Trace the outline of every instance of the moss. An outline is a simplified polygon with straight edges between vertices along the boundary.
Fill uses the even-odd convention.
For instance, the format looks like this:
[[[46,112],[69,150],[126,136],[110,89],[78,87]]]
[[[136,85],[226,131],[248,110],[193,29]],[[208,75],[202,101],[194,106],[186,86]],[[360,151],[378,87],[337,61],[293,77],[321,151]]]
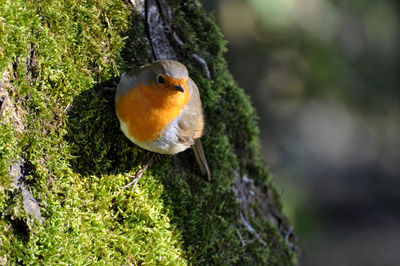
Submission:
[[[225,43],[213,20],[204,13],[196,2],[177,1],[172,5],[174,14],[173,27],[185,43],[183,47],[175,46],[180,61],[187,65],[192,77],[199,86],[207,120],[207,135],[202,139],[213,176],[212,182],[201,179],[191,150],[175,156],[157,155],[134,191],[119,188],[131,180],[125,173],[135,174],[149,159],[151,154],[137,147],[126,139],[120,131],[114,111],[113,94],[102,89],[116,81],[121,73],[150,61],[143,20],[121,1],[68,1],[8,1],[0,3],[0,74],[10,71],[7,89],[12,100],[11,108],[2,119],[0,131],[0,169],[2,184],[0,191],[0,257],[11,263],[50,264],[127,264],[154,263],[179,265],[191,263],[206,264],[291,264],[292,256],[276,228],[261,217],[252,220],[269,246],[265,248],[255,241],[243,247],[236,232],[240,225],[236,200],[231,192],[234,170],[238,169],[255,179],[257,184],[271,186],[268,175],[259,156],[257,118],[248,97],[237,86],[228,71],[223,55]],[[12,186],[8,172],[9,164],[20,159],[25,161],[25,183],[39,203],[43,219],[42,225],[25,213],[20,192]],[[200,65],[190,56],[193,52],[206,59],[212,75],[211,81],[203,77]],[[18,115],[24,126],[19,132],[10,118],[12,110],[19,110]],[[254,239],[250,234],[243,234],[244,239]]]

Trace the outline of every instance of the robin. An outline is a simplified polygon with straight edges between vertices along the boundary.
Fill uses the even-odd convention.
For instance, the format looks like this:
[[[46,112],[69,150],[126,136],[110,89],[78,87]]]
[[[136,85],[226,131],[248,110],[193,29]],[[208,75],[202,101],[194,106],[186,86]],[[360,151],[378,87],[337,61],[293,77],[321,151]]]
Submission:
[[[203,134],[204,124],[203,110],[198,88],[188,74],[186,67],[182,64],[173,60],[159,60],[135,70],[123,74],[118,85],[115,98],[116,113],[120,122],[121,131],[135,144],[147,150],[162,154],[175,154],[192,147],[202,173],[210,180],[210,172],[200,139]],[[127,185],[132,184],[136,185],[151,159],[144,168],[135,176],[135,180]]]

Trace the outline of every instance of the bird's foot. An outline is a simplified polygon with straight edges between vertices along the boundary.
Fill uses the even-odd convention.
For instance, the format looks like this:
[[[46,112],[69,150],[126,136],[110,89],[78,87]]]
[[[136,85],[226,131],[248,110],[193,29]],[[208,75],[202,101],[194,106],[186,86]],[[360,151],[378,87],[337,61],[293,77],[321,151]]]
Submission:
[[[134,180],[125,185],[121,187],[120,188],[120,189],[124,189],[127,188],[132,185],[132,192],[142,176],[148,165],[147,163],[142,169],[138,171],[138,173],[134,175],[130,175],[126,173],[124,174],[129,177],[134,178]]]
[[[124,189],[127,188],[132,185],[132,192],[139,181],[145,171],[151,162],[155,155],[155,153],[153,153],[150,159],[147,164],[134,175],[130,175],[126,173],[124,174],[129,177],[134,178],[134,180],[125,185],[121,187],[120,188],[120,189]]]

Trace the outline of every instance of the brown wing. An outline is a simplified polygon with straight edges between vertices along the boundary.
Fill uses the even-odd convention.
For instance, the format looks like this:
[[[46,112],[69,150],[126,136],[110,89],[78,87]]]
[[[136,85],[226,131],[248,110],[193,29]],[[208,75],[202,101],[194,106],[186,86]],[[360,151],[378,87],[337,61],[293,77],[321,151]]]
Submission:
[[[204,124],[204,119],[202,106],[198,89],[195,83],[189,78],[188,80],[191,94],[190,99],[188,103],[183,109],[181,117],[178,123],[179,136],[181,140],[189,143],[192,147],[194,151],[195,157],[199,165],[202,174],[207,176],[207,180],[210,181],[211,179],[211,175],[205,154],[204,153],[200,139],[203,134]]]
[[[179,136],[182,141],[187,141],[192,145],[194,144],[194,140],[199,138],[203,135],[204,121],[202,106],[198,89],[195,83],[189,78],[188,80],[191,96],[190,94],[190,99],[187,105],[183,108],[182,112],[181,117],[178,123],[178,130]]]

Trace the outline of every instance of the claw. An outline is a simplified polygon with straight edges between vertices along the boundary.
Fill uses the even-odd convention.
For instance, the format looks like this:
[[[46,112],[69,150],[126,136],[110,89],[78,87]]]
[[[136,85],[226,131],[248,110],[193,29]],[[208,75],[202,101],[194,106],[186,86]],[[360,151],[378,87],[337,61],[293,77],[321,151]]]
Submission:
[[[134,180],[123,186],[118,189],[124,189],[132,185],[132,192],[139,181],[145,171],[151,162],[155,155],[155,153],[153,153],[150,159],[143,168],[138,171],[136,175],[133,176],[126,173],[124,174],[127,175],[129,177],[134,178]]]

